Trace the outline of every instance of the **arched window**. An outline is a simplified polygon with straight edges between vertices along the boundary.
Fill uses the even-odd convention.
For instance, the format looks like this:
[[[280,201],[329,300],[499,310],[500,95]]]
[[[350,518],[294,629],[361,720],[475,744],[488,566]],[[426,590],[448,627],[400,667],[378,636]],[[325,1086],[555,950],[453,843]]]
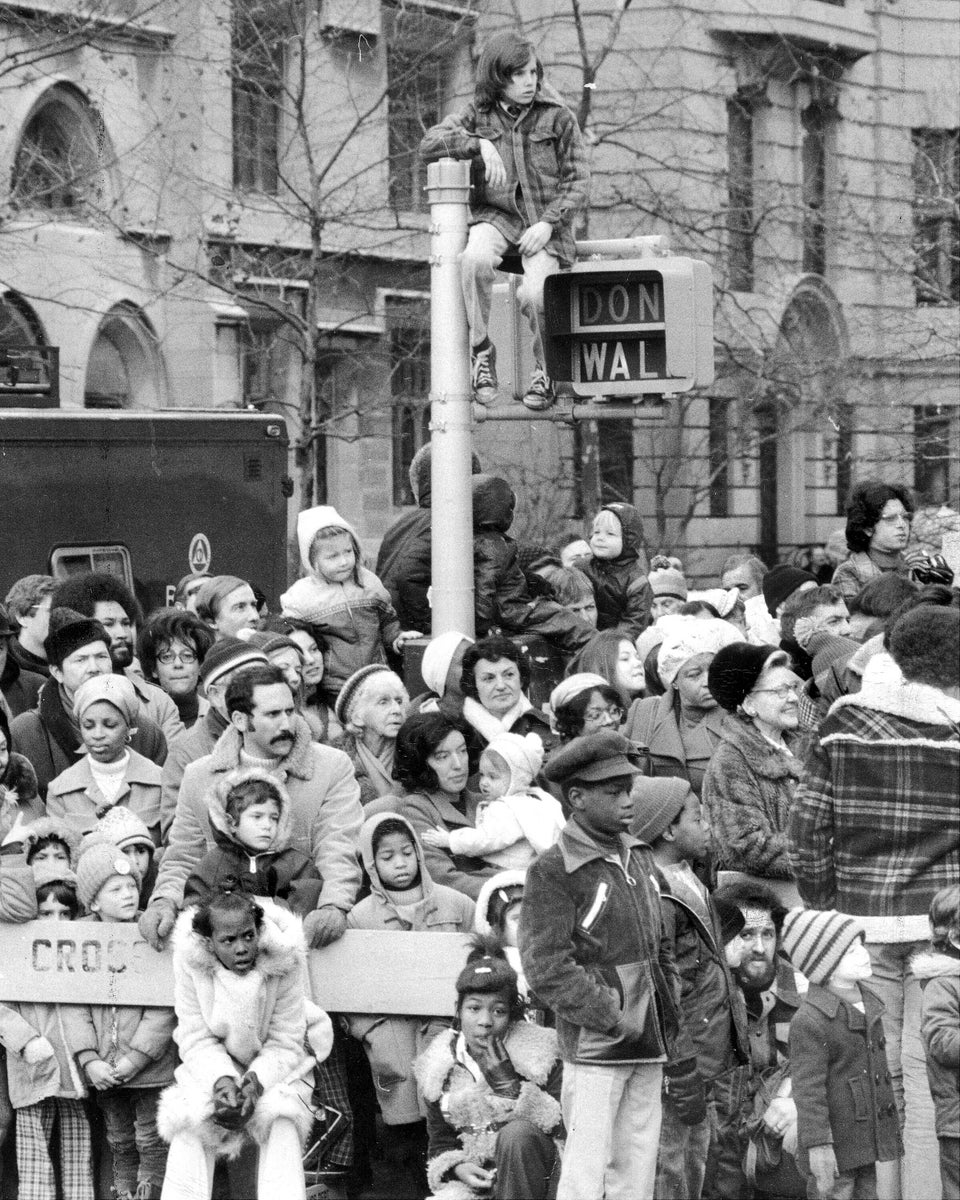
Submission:
[[[67,85],[59,85],[50,89],[35,106],[23,130],[16,155],[12,184],[12,201],[19,209],[44,210],[76,214],[91,206],[102,206],[107,190],[107,139],[101,117],[79,91]]]
[[[39,346],[47,344],[41,323],[29,305],[17,293],[8,292],[0,295],[0,353],[26,346]]]
[[[165,393],[163,368],[156,337],[148,321],[134,305],[122,304],[111,310],[102,321],[92,348],[87,366],[84,394],[84,406],[95,408],[163,408]]]

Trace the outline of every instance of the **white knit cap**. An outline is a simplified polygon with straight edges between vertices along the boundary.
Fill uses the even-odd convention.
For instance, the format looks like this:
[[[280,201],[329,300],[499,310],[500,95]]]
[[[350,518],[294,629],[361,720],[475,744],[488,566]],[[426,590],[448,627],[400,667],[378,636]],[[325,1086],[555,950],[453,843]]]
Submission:
[[[598,687],[610,687],[609,681],[597,673],[589,672],[580,672],[572,675],[562,680],[552,691],[549,698],[549,708],[555,713],[558,707],[569,702],[577,696],[588,690],[592,690]]]
[[[657,657],[657,669],[664,686],[671,686],[683,665],[693,656],[706,653],[715,654],[723,647],[742,640],[742,635],[731,623],[720,619],[678,615],[665,616],[660,623],[665,635]]]
[[[431,639],[424,651],[421,666],[421,675],[426,686],[440,696],[444,694],[448,672],[457,650],[464,643],[474,644],[473,639],[457,631],[449,631]]]
[[[506,764],[510,771],[510,778],[507,794],[512,795],[528,789],[543,765],[544,755],[544,748],[540,737],[534,733],[519,735],[508,732],[504,732],[494,736],[484,749],[498,755]]]

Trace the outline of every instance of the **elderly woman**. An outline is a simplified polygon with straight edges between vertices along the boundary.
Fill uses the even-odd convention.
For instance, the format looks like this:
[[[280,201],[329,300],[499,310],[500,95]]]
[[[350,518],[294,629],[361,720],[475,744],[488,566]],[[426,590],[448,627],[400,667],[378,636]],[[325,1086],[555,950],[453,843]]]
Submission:
[[[608,683],[630,701],[643,693],[645,681],[642,661],[634,643],[621,629],[608,629],[597,633],[570,662],[568,669],[571,674],[586,672],[601,675]]]
[[[874,480],[862,482],[854,488],[847,506],[846,541],[851,555],[836,568],[832,582],[848,602],[858,595],[867,583],[887,573],[907,575],[910,567],[904,555],[910,535],[914,506],[909,491],[903,487]]]
[[[618,690],[610,686],[604,677],[596,673],[582,672],[568,677],[555,687],[550,696],[550,706],[554,728],[563,744],[576,737],[596,732],[605,728],[618,728],[626,712],[624,698]]]
[[[394,775],[403,794],[401,801],[390,800],[390,807],[410,822],[421,836],[428,829],[444,828],[448,831],[474,826],[480,796],[466,790],[470,767],[466,740],[459,724],[440,712],[419,712],[408,717],[401,726],[397,736],[394,761]],[[478,859],[455,856],[449,849],[424,845],[424,856],[432,881],[454,888],[476,901],[484,884],[500,868],[485,865]]]
[[[360,669],[346,680],[335,704],[335,714],[344,731],[335,744],[350,756],[360,788],[360,799],[363,806],[380,797],[397,794],[398,788],[394,775],[396,739],[405,716],[409,697],[401,679],[384,664],[371,664]]]
[[[214,632],[193,613],[181,608],[166,608],[153,613],[141,629],[137,644],[137,654],[146,679],[160,686],[173,700],[184,726],[189,730],[210,706],[199,690],[200,669],[206,654],[215,641]]]
[[[798,690],[801,683],[791,669],[788,654],[773,646],[737,642],[718,651],[709,667],[708,684],[711,694],[728,715],[724,718],[721,741],[712,758],[703,781],[702,800],[721,868],[769,880],[787,880],[791,878],[786,829],[802,766],[791,749],[799,722]]]
[[[699,797],[707,766],[721,739],[722,714],[707,685],[709,668],[717,652],[739,640],[737,632],[729,623],[718,618],[701,618],[676,614],[662,617],[657,624],[663,635],[657,654],[657,671],[665,689],[663,694],[637,700],[631,707],[622,731],[629,739],[645,747],[649,753],[652,775],[685,778]]]

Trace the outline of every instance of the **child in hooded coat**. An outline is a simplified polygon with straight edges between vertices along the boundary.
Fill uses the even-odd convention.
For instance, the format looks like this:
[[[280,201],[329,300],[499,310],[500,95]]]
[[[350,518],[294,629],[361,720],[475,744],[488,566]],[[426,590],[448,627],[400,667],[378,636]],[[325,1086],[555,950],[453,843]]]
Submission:
[[[416,631],[402,631],[390,598],[379,578],[362,565],[360,544],[355,530],[332,506],[318,506],[298,514],[297,534],[302,566],[306,574],[281,596],[281,614],[309,623],[317,644],[323,648],[324,674],[320,687],[323,700],[332,707],[344,682],[359,669],[372,663],[385,663],[388,649],[398,654],[404,643],[420,634]]]
[[[612,503],[602,507],[594,520],[589,542],[592,554],[589,560],[579,564],[593,585],[598,611],[597,629],[602,630],[614,627],[621,629],[633,640],[649,625],[652,602],[652,591],[640,559],[643,543],[643,529],[639,513],[632,504]]]
[[[394,812],[382,812],[366,820],[361,830],[359,842],[363,863],[370,880],[371,893],[354,907],[347,917],[347,928],[417,932],[469,932],[473,927],[474,903],[467,895],[433,882],[425,864],[422,845],[411,823]],[[431,1018],[353,1014],[346,1017],[350,1034],[361,1041],[368,1057],[384,1122],[389,1125],[411,1124],[423,1118],[412,1064],[419,1053],[449,1022]]]
[[[205,854],[186,882],[184,893],[184,907],[203,903],[218,891],[240,890],[249,895],[270,897],[303,918],[316,908],[322,886],[322,879],[312,859],[304,852],[290,846],[291,826],[289,794],[276,777],[256,767],[242,767],[217,777],[217,782],[208,797],[208,814],[216,846]],[[236,807],[243,805],[240,815],[255,803],[271,802],[277,806],[278,820],[272,842],[263,850],[243,842]]]

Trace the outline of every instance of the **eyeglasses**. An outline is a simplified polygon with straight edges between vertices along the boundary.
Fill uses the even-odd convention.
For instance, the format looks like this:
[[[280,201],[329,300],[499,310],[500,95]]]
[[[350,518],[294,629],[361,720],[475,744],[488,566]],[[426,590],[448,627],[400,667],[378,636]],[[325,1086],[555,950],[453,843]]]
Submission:
[[[619,723],[623,717],[623,711],[620,707],[614,706],[602,709],[594,708],[586,710],[583,718],[585,722],[598,722],[608,717],[610,723]]]
[[[759,694],[766,693],[774,695],[782,702],[792,695],[797,695],[800,689],[800,684],[793,684],[791,685],[782,685],[776,688],[754,688],[751,694]]]
[[[170,650],[164,651],[157,655],[157,661],[163,665],[171,665],[178,661],[184,665],[192,665],[198,661],[198,656],[194,651],[187,649],[180,651],[176,651]]]
[[[888,525],[892,525],[898,523],[910,525],[913,519],[913,514],[903,511],[884,516],[878,517],[878,523],[882,523]]]

